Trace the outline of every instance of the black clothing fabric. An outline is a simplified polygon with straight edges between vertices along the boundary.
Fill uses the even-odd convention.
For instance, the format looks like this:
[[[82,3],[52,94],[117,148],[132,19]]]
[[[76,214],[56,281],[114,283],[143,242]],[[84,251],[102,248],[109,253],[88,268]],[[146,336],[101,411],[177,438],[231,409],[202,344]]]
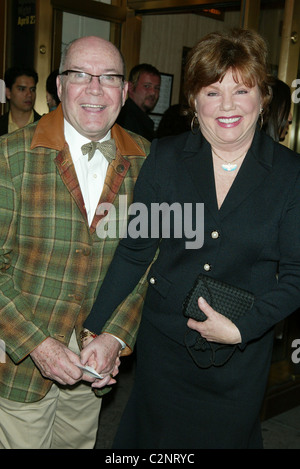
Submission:
[[[242,359],[243,352],[239,350],[225,367],[200,370],[193,362],[183,346],[165,335],[147,318],[149,311],[143,317],[139,333],[136,354],[137,359],[135,383],[113,444],[114,449],[245,449],[259,449],[263,447],[256,401],[251,395],[252,385],[248,392],[244,392],[248,379],[247,364],[251,365],[252,353]],[[265,386],[265,379],[261,382],[256,382],[256,393],[262,393]],[[269,358],[268,353],[263,365],[269,367]],[[241,358],[245,365],[244,369],[239,369]],[[240,380],[244,380],[244,385],[240,386]]]
[[[129,130],[142,136],[148,140],[152,141],[154,137],[154,121],[144,112],[139,108],[131,98],[127,98],[125,103],[121,110],[116,122],[121,126],[127,130]]]
[[[0,136],[1,136],[8,133],[8,128],[9,112],[8,112],[1,116],[0,117]],[[40,119],[42,117],[34,110],[33,109],[34,115],[34,121],[36,121]]]
[[[124,237],[120,243],[85,327],[99,333],[117,305],[128,295],[151,262],[159,245],[159,255],[151,267],[148,276],[149,285],[137,341],[137,366],[134,387],[114,444],[114,448],[195,448],[262,448],[259,415],[268,376],[273,344],[273,326],[300,307],[300,156],[272,140],[262,132],[257,131],[250,148],[232,185],[220,209],[217,205],[211,147],[201,134],[188,133],[153,141],[150,154],[143,165],[135,187],[134,201],[144,204],[148,210],[148,223],[151,228],[151,206],[165,202],[170,206],[178,202],[182,208],[186,204],[204,203],[204,243],[195,249],[187,248],[191,230],[184,230],[181,237],[176,236],[172,228],[169,237]],[[182,313],[182,302],[200,271],[212,277],[252,292],[255,298],[252,309],[235,323],[240,330],[242,341],[230,360],[222,366],[201,369],[195,365],[184,345],[184,337],[187,330],[187,320]],[[200,360],[206,361],[208,350],[197,352]],[[193,213],[193,228],[202,224]]]

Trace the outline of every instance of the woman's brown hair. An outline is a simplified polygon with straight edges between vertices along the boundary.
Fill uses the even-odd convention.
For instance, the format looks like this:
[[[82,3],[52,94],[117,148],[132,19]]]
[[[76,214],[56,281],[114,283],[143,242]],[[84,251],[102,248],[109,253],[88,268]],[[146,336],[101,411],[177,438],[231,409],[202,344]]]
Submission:
[[[193,48],[189,54],[185,70],[185,79],[184,88],[188,103],[194,113],[195,107],[194,102],[196,96],[202,88],[222,80],[229,69],[231,69],[235,80],[237,81],[237,75],[240,75],[245,85],[249,87],[253,87],[257,84],[260,90],[264,109],[265,109],[270,98],[268,82],[268,72],[267,57],[268,53],[267,46],[263,38],[253,30],[234,29],[227,32],[216,32],[209,34],[200,40]]]

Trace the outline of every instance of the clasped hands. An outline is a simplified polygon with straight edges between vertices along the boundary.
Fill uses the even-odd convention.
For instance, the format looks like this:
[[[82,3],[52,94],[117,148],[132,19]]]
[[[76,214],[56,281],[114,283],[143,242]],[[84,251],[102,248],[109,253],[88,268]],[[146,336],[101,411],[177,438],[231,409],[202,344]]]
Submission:
[[[92,382],[91,386],[95,388],[99,388],[116,383],[115,377],[119,371],[121,347],[120,343],[112,336],[103,332],[97,338],[87,337],[83,343],[83,349],[80,356],[73,352],[63,344],[55,339],[49,337],[37,347],[30,355],[43,376],[46,378],[54,380],[63,385],[72,385],[81,380]],[[215,342],[225,344],[236,344],[241,343],[241,336],[238,328],[229,319],[215,311],[202,297],[198,301],[198,305],[208,318],[203,322],[199,322],[192,319],[188,320],[187,325],[201,334],[201,336],[210,342]],[[98,379],[88,376],[77,365],[89,365],[102,375],[104,379]]]
[[[73,352],[65,345],[53,338],[49,337],[33,350],[30,355],[32,359],[44,377],[55,381],[63,385],[73,385],[82,380],[90,382],[93,388],[99,388],[116,383],[115,377],[119,372],[121,345],[113,336],[104,333],[95,338],[85,338],[83,345],[83,349],[80,356]],[[99,379],[91,377],[78,367],[84,365],[88,365],[95,369],[104,379]]]

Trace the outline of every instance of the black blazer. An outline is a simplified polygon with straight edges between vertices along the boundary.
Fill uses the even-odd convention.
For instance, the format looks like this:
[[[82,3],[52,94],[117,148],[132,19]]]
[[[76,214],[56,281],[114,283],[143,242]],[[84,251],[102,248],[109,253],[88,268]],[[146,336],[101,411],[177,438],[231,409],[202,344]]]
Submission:
[[[121,241],[93,309],[85,324],[89,329],[99,333],[103,325],[116,307],[134,287],[151,262],[159,244],[159,256],[151,268],[148,278],[150,280],[144,312],[164,332],[175,340],[182,341],[182,329],[187,322],[182,313],[182,302],[199,272],[253,292],[255,296],[254,306],[248,314],[236,322],[244,344],[261,336],[278,322],[296,310],[300,305],[300,157],[282,145],[276,143],[262,132],[257,131],[252,144],[220,210],[217,206],[211,151],[211,147],[201,134],[194,135],[190,132],[174,137],[168,137],[152,142],[151,151],[142,168],[135,189],[134,201],[143,203],[150,214],[151,204],[167,202],[169,206],[175,203],[204,204],[204,245],[197,249],[186,249],[186,242],[191,240],[186,236],[175,238],[173,231],[169,239],[140,238],[136,239],[125,238]],[[193,212],[193,222],[197,221]],[[173,318],[170,327],[170,314]]]
[[[0,136],[8,133],[8,122],[9,112],[6,113],[0,117]],[[40,119],[41,117],[34,109],[34,121],[36,121]]]

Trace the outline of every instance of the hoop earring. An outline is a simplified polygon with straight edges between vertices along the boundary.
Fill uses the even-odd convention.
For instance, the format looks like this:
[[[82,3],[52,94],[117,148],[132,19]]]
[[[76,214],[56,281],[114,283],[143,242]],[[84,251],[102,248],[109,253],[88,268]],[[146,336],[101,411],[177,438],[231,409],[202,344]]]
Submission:
[[[264,123],[263,114],[263,110],[261,107],[259,116],[260,120],[260,129],[262,129]]]
[[[197,113],[194,113],[194,115],[191,122],[191,130],[194,135],[198,134],[199,132],[199,122],[198,120]],[[196,131],[195,128],[195,123],[197,126]]]

